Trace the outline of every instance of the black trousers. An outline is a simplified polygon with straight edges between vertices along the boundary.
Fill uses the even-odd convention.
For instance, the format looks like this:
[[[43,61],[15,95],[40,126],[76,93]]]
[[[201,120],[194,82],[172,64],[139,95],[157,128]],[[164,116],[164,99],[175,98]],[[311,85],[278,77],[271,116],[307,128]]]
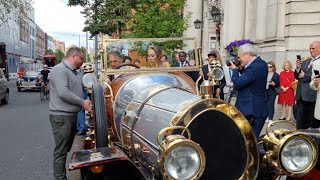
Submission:
[[[312,102],[304,101],[300,98],[297,102],[297,109],[296,116],[297,114],[296,121],[296,125],[297,129],[306,129],[310,127],[313,128],[319,128],[320,126],[320,124],[318,120],[314,118],[315,102]]]
[[[274,114],[274,109],[276,96],[275,94],[271,94],[269,95],[268,96],[268,118],[269,120],[273,120]]]
[[[53,132],[55,143],[55,145],[53,157],[53,174],[55,178],[55,180],[66,180],[66,170],[65,166],[67,155],[67,154],[71,149],[73,142],[75,136],[77,131],[77,115],[72,116],[62,115],[50,115],[50,120]]]

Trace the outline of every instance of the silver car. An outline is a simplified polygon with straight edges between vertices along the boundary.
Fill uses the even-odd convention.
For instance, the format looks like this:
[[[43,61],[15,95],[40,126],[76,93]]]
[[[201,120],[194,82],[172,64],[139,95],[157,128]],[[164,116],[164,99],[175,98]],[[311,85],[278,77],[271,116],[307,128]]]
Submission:
[[[16,85],[17,83],[17,88],[19,92],[23,89],[33,89],[40,90],[41,88],[41,83],[39,79],[40,73],[36,71],[26,71],[21,78],[18,79]]]
[[[7,84],[7,80],[1,68],[0,69],[0,98],[1,104],[7,104],[9,99],[9,88]]]

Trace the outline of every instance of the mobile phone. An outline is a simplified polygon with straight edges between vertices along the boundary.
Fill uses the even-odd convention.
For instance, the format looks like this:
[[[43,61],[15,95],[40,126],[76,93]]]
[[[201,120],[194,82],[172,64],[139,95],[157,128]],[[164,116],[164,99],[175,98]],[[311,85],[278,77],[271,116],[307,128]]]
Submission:
[[[298,60],[301,60],[301,55],[298,55],[296,56]]]
[[[318,70],[314,70],[314,72],[315,76],[319,76],[316,78],[320,78],[319,75],[319,71]]]

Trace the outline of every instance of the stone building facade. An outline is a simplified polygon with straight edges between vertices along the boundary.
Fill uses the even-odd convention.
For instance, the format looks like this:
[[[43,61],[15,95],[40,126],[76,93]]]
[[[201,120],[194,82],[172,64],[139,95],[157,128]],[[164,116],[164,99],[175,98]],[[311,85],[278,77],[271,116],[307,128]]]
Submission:
[[[185,36],[197,37],[197,39],[202,39],[197,43],[200,47],[202,41],[202,48],[205,55],[211,49],[219,49],[223,56],[227,56],[224,48],[231,42],[235,40],[246,39],[251,39],[257,46],[259,51],[259,55],[267,61],[272,60],[276,63],[277,67],[280,68],[284,60],[289,60],[295,62],[297,53],[304,57],[309,57],[309,43],[315,40],[320,40],[320,0],[201,0],[197,1],[191,0],[187,0],[185,12],[192,12],[189,24],[189,28],[185,31]],[[212,7],[218,7],[222,15],[222,19],[220,27],[220,43],[218,42],[215,28],[217,24],[212,21],[211,12]],[[203,22],[203,29],[195,29],[193,23],[197,18]]]

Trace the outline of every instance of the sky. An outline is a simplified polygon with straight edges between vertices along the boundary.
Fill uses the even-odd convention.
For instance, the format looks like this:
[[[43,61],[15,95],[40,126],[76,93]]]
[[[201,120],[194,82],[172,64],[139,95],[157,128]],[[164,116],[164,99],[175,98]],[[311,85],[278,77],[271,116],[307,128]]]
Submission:
[[[77,45],[78,47],[79,41],[79,34],[80,36],[80,45],[86,47],[86,36],[85,32],[82,32],[84,25],[85,19],[81,13],[82,7],[79,6],[75,7],[67,7],[68,0],[34,0],[35,17],[35,21],[38,26],[52,37],[57,40],[65,42],[66,46],[67,47],[71,45]],[[93,47],[93,41],[88,41],[89,47]]]

